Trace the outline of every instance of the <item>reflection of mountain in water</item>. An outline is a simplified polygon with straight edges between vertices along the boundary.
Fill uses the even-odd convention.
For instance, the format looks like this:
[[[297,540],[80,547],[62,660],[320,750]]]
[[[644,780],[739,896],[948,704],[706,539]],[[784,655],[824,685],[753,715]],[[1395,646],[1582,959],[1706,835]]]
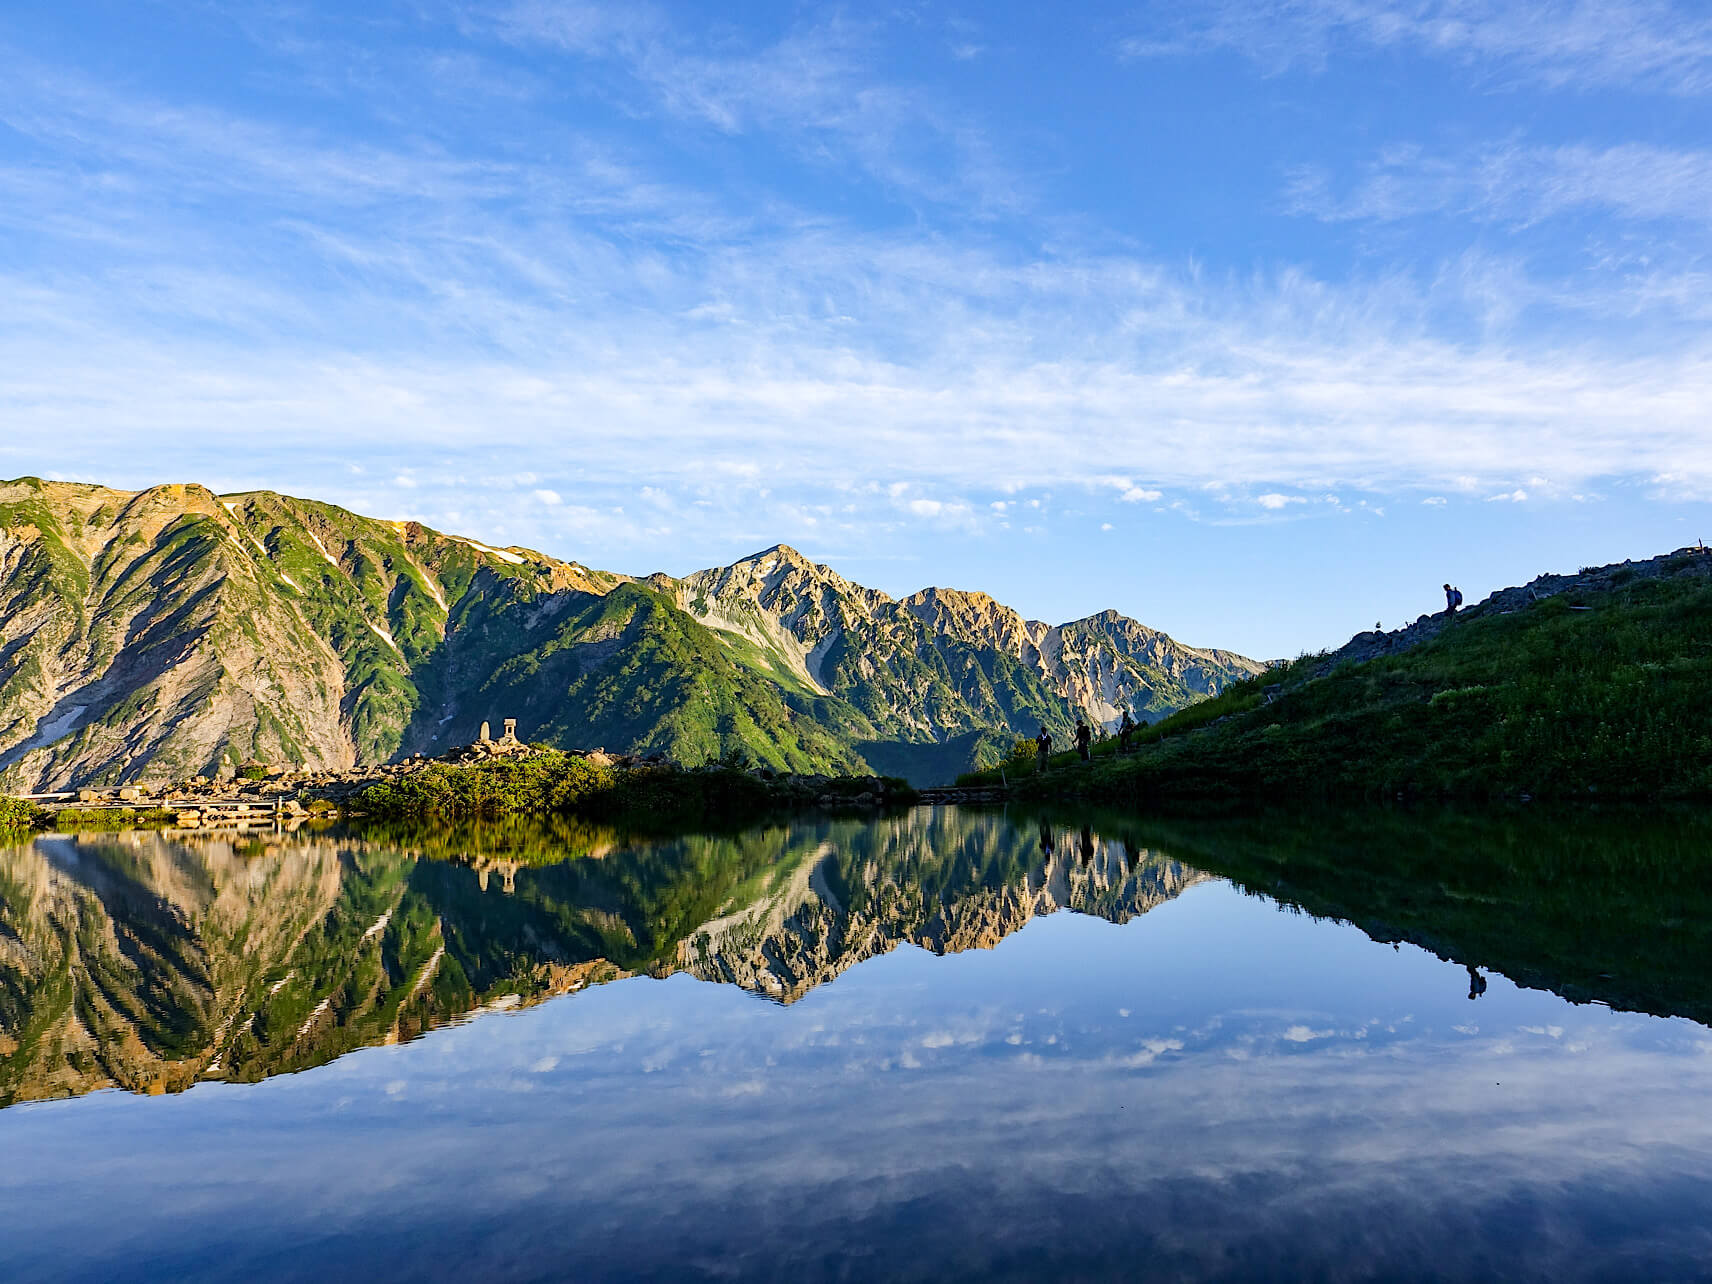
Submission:
[[[938,954],[990,948],[1037,916],[1065,908],[1123,923],[1207,877],[1171,860],[1122,848],[1086,832],[1042,830],[1041,841],[1004,823],[972,824],[966,815],[919,811],[857,834],[861,842],[824,842],[771,891],[708,923],[678,947],[681,968],[702,979],[724,981],[789,1002],[855,964],[907,942]]]
[[[1172,861],[1118,848],[1090,834],[1019,831],[996,816],[925,810],[876,824],[825,820],[731,836],[695,835],[665,842],[623,843],[613,834],[499,835],[436,835],[410,842],[306,836],[241,851],[219,840],[170,841],[153,834],[41,839],[33,847],[0,850],[0,1103],[78,1094],[109,1085],[150,1092],[179,1090],[204,1077],[250,1081],[323,1063],[356,1047],[397,1041],[479,1009],[512,1007],[640,971],[659,976],[681,970],[789,1001],[858,962],[907,941],[938,952],[990,947],[1040,914],[1064,907],[1121,922],[1169,898],[1201,876]]]

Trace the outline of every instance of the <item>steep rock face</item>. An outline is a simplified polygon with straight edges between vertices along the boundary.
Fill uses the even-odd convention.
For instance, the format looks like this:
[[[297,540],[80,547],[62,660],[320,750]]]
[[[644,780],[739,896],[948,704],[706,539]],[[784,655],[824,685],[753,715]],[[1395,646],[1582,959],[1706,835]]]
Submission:
[[[0,485],[0,781],[20,789],[178,777],[249,759],[318,767],[384,760],[400,751],[407,728],[439,693],[422,689],[444,644],[452,607],[480,580],[552,591],[606,592],[625,579],[521,550],[495,549],[408,523],[377,522],[322,504],[266,493],[219,497],[198,486],[163,486],[140,492],[26,479]]]
[[[1079,714],[1106,726],[1115,725],[1125,707],[1148,719],[1163,716],[1264,667],[1234,653],[1189,648],[1112,610],[1058,627],[1027,619],[985,594],[931,587],[898,601],[858,586],[782,544],[727,568],[700,572],[680,582],[679,604],[716,629],[739,634],[801,680],[855,704],[884,735],[901,740],[940,741],[981,727],[1027,733],[1042,721],[1061,730]]]
[[[1228,683],[1263,672],[1266,665],[1228,651],[1188,647],[1117,612],[1110,610],[1046,630],[1039,644],[1042,668],[1049,680],[1093,720],[1112,727],[1127,706],[1136,716],[1153,720],[1165,716],[1197,700],[1218,694]]]
[[[880,769],[925,783],[946,779],[1045,722],[1061,734],[1079,713],[1110,724],[1124,704],[1157,717],[1259,667],[1226,652],[1195,651],[1112,612],[1060,627],[1027,620],[985,595],[933,588],[901,601],[851,582],[784,545],[678,581],[659,574],[640,581],[518,548],[497,548],[407,522],[371,520],[327,504],[264,492],[219,496],[197,485],[171,485],[135,492],[28,478],[0,484],[0,788],[22,791],[170,779],[231,768],[247,760],[335,769],[469,742],[483,721],[516,715],[524,738],[561,745],[663,753],[692,763],[734,753],[776,768],[809,771]]]
[[[929,587],[902,599],[901,604],[937,634],[957,637],[975,645],[988,646],[1014,656],[1044,673],[1040,650],[1042,639],[1053,631],[1043,622],[1025,620],[1019,613],[984,593],[934,587]]]
[[[761,662],[814,693],[833,695],[859,712],[874,739],[933,743],[976,728],[1014,725],[1035,718],[1062,718],[1063,705],[1007,655],[934,631],[901,604],[882,593],[850,583],[829,568],[810,561],[783,544],[726,567],[695,573],[678,584],[677,601],[700,621],[761,653]]]
[[[779,545],[728,566],[696,572],[676,584],[678,602],[702,622],[722,632],[746,639],[785,675],[820,695],[832,692],[825,669],[826,655],[852,621],[869,618],[890,604],[886,595],[855,585],[827,567],[812,563],[789,546]]]
[[[48,483],[0,488],[0,680],[0,769],[25,784],[115,776],[141,760],[169,771],[198,770],[218,748],[230,744],[239,755],[350,761],[352,750],[338,726],[346,685],[339,660],[279,589],[276,577],[246,550],[240,529],[214,496],[200,487],[166,487],[134,494]]]

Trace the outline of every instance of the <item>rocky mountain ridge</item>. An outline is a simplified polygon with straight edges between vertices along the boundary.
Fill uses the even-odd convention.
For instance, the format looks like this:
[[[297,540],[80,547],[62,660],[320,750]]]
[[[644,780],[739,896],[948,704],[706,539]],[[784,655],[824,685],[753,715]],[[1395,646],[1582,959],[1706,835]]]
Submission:
[[[743,635],[817,692],[844,696],[874,715],[891,718],[933,736],[966,729],[972,716],[1019,726],[1039,708],[1042,721],[1053,722],[1055,699],[1100,725],[1113,726],[1126,708],[1150,720],[1219,690],[1235,677],[1247,677],[1265,667],[1231,652],[1188,647],[1111,609],[1061,626],[1030,619],[983,593],[930,586],[900,600],[851,583],[784,544],[723,568],[700,572],[679,582],[678,602],[708,626]],[[934,703],[920,668],[958,694],[964,706]]]
[[[783,770],[878,770],[940,780],[1043,722],[1062,733],[1078,714],[1109,724],[1123,705],[1155,718],[1260,668],[1227,652],[1191,649],[1112,611],[1057,627],[1027,620],[983,594],[929,588],[900,601],[852,582],[785,546],[682,578],[621,576],[523,548],[500,548],[407,522],[371,520],[330,505],[264,492],[220,496],[195,484],[132,491],[27,478],[0,483],[0,788],[24,791],[210,774],[249,761],[339,769],[472,741],[481,720],[516,715],[526,738],[567,747],[606,747],[697,761],[735,753]]]

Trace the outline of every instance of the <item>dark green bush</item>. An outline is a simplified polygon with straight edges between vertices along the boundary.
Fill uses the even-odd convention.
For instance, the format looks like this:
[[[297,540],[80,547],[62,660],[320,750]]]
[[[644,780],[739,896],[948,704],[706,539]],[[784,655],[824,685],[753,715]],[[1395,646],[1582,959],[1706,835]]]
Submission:
[[[0,795],[0,833],[27,831],[39,827],[45,816],[43,809],[29,801]]]

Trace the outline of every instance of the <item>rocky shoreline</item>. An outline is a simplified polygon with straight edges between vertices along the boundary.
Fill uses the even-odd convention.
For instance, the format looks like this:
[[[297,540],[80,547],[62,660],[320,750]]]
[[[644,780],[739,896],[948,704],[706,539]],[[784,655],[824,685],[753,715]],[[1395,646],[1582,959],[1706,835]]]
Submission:
[[[395,762],[342,770],[300,771],[251,762],[219,776],[194,776],[164,785],[134,784],[25,797],[19,801],[34,808],[36,827],[53,826],[61,817],[182,829],[241,829],[265,826],[292,828],[310,818],[359,818],[366,814],[363,795],[377,786],[395,785],[432,769],[466,770],[550,758],[578,759],[592,767],[622,773],[621,778],[690,780],[722,772],[742,776],[754,782],[772,803],[784,808],[838,810],[896,807],[922,801],[989,801],[990,790],[938,790],[924,796],[896,777],[778,773],[766,768],[739,769],[715,764],[700,768],[687,768],[660,755],[609,754],[603,749],[560,751],[521,742],[508,734],[504,739],[482,739],[433,758],[418,754]]]

